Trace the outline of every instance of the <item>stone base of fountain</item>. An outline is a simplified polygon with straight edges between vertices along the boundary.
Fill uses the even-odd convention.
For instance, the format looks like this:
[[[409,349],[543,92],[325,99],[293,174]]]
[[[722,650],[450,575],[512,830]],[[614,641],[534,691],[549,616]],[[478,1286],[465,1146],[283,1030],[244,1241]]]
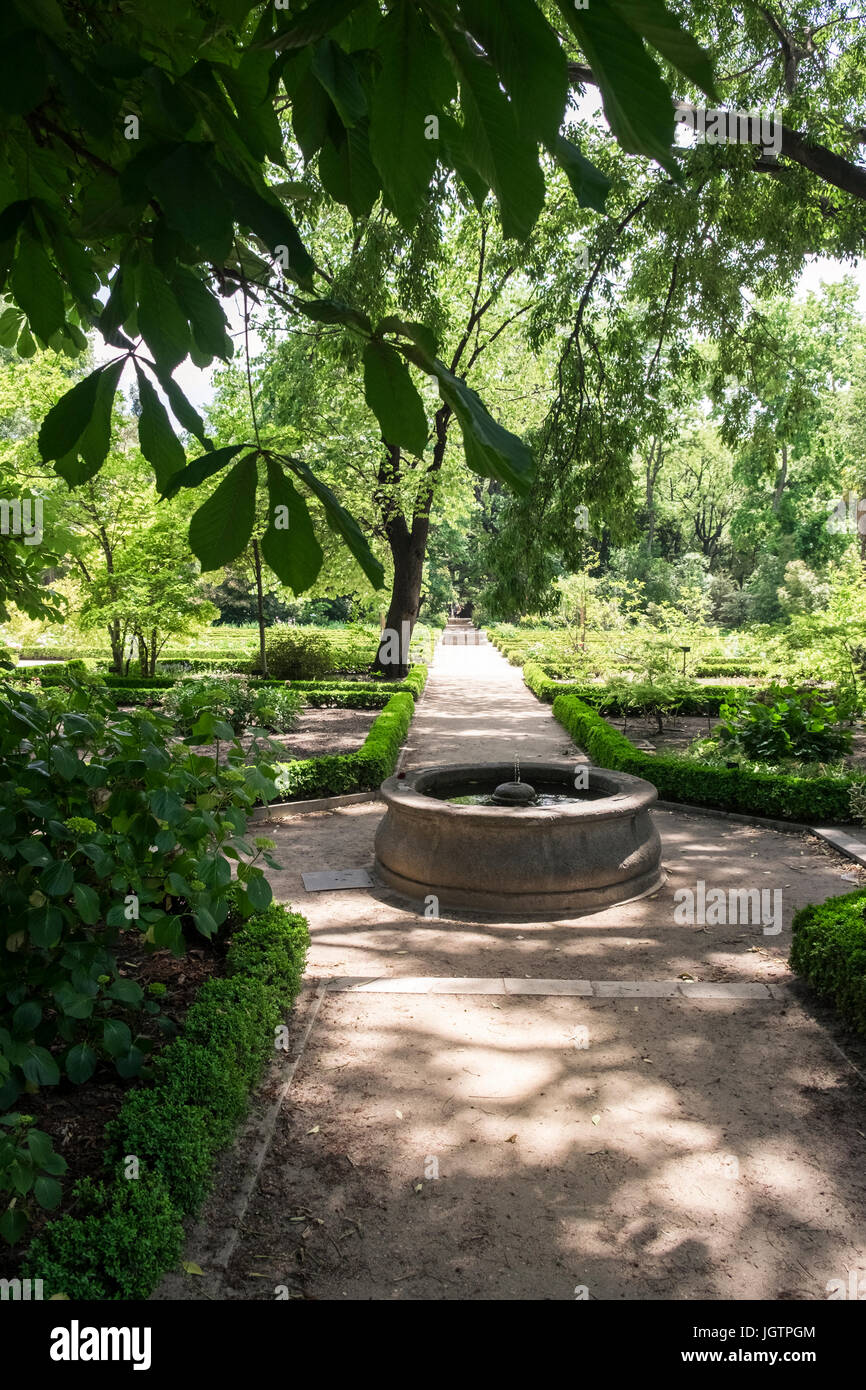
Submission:
[[[453,804],[447,796],[463,796],[467,790],[491,795],[503,784],[513,783],[512,764],[448,765],[411,772],[404,778],[390,777],[381,787],[387,810],[376,832],[375,873],[381,883],[418,902],[434,894],[442,907],[498,916],[543,917],[574,916],[638,898],[657,890],[666,879],[661,866],[661,841],[649,810],[658,795],[651,783],[626,774],[590,767],[585,795],[575,791],[575,762],[521,762],[519,786],[558,788],[574,797],[554,805],[498,804]]]

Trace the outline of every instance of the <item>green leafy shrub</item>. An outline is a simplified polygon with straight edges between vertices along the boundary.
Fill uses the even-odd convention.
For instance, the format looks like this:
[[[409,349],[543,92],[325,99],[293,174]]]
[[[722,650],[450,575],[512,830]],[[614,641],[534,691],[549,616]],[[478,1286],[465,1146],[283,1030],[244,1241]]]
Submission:
[[[823,693],[813,689],[773,686],[759,694],[741,693],[721,707],[722,723],[719,732],[719,739],[763,762],[775,763],[788,759],[825,761],[841,755],[850,749],[852,738],[850,731],[838,729],[839,712]]]
[[[331,645],[324,635],[289,625],[275,625],[268,633],[266,641],[266,656],[269,676],[285,680],[316,680],[325,677],[335,669]]]
[[[32,1117],[15,1113],[0,1116],[0,1186],[0,1203],[5,1203],[5,1209],[0,1217],[0,1235],[10,1244],[16,1243],[26,1230],[32,1202],[46,1210],[54,1210],[60,1203],[62,1192],[58,1177],[67,1170],[66,1160],[55,1152],[50,1137],[32,1126]]]
[[[119,973],[116,954],[126,932],[141,933],[147,944],[185,954],[187,930],[212,938],[226,920],[233,902],[245,918],[268,905],[272,894],[259,861],[278,866],[268,851],[245,841],[246,814],[257,799],[272,799],[276,790],[261,768],[246,766],[246,755],[227,727],[203,713],[204,737],[216,734],[229,740],[226,764],[168,743],[173,726],[160,716],[119,715],[91,689],[76,684],[70,692],[9,693],[0,711],[0,1111],[12,1107],[25,1088],[57,1084],[64,1073],[75,1085],[87,1081],[102,1058],[127,1079],[140,1073],[147,1057],[134,1020],[141,1009],[157,1015],[160,1006]],[[232,886],[231,861],[236,862],[239,884]]]
[[[808,905],[795,913],[792,925],[792,945],[789,960],[791,968],[806,979],[821,997],[830,1000],[845,1020],[862,1035],[866,1033],[866,892],[859,891],[833,898],[819,905]]]
[[[223,721],[235,732],[250,726],[264,727],[276,732],[286,732],[295,727],[303,701],[299,694],[285,686],[255,687],[245,677],[222,674],[215,674],[184,679],[173,685],[162,698],[162,711],[186,734],[192,733],[205,709],[216,719]]]
[[[716,767],[695,759],[640,752],[625,735],[612,728],[589,704],[573,694],[558,694],[553,703],[553,714],[597,765],[645,778],[657,787],[660,798],[729,811],[814,824],[843,822],[847,819],[850,779],[828,776],[811,778],[751,771],[742,767]]]
[[[111,1183],[83,1179],[75,1186],[75,1214],[67,1214],[50,1223],[31,1245],[26,1262],[31,1278],[41,1278],[48,1296],[63,1294],[70,1300],[92,1300],[143,1299],[149,1296],[162,1274],[178,1262],[186,1236],[181,1213],[173,1203],[165,1183],[155,1174],[135,1180],[118,1179]]]

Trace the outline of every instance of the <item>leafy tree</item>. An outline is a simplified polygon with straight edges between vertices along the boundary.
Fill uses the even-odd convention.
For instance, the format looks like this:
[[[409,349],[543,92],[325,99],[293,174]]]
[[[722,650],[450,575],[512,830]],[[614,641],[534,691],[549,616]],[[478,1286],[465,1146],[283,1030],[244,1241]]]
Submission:
[[[606,181],[562,131],[568,88],[567,47],[532,0],[392,3],[385,13],[371,0],[316,0],[304,7],[217,0],[211,5],[130,0],[118,12],[87,0],[11,0],[0,20],[3,61],[0,106],[0,289],[12,302],[0,320],[0,340],[26,355],[37,342],[73,355],[85,349],[87,331],[96,328],[119,355],[76,384],[48,413],[39,432],[42,455],[73,486],[93,478],[108,454],[112,400],[124,369],[133,365],[141,401],[140,443],[165,496],[224,472],[220,485],[193,516],[191,547],[206,569],[237,559],[251,537],[260,473],[273,511],[286,506],[297,520],[291,542],[269,527],[261,552],[285,583],[307,585],[320,565],[299,483],[323,505],[330,523],[376,586],[383,574],[357,524],[305,464],[261,439],[255,418],[246,437],[217,451],[172,375],[187,355],[199,365],[232,355],[226,319],[214,290],[269,297],[319,322],[339,324],[364,347],[366,390],[391,450],[417,448],[421,403],[408,366],[425,373],[460,424],[470,468],[525,490],[532,468],[526,447],[496,424],[474,392],[440,359],[428,329],[393,315],[378,320],[329,295],[330,276],[309,252],[291,209],[301,162],[315,159],[325,196],[346,208],[356,226],[386,210],[410,227],[437,179],[455,178],[479,206],[492,191],[506,238],[526,239],[544,203],[545,173],[538,153],[563,168],[579,199],[599,205]],[[583,12],[563,2],[549,12],[593,63],[613,131],[626,149],[672,164],[673,112],[670,93],[648,48],[706,92],[713,91],[708,58],[659,0],[600,0]],[[189,466],[158,387],[176,421],[205,451]],[[287,144],[283,115],[290,116],[294,144]]]
[[[74,491],[70,505],[71,520],[76,536],[72,549],[79,582],[72,608],[81,628],[107,630],[115,672],[127,671],[133,643],[137,646],[142,676],[154,676],[158,658],[169,638],[185,636],[218,616],[218,609],[202,595],[198,564],[190,553],[182,528],[186,515],[181,505],[158,503],[149,472],[139,458],[116,456],[98,475]]]

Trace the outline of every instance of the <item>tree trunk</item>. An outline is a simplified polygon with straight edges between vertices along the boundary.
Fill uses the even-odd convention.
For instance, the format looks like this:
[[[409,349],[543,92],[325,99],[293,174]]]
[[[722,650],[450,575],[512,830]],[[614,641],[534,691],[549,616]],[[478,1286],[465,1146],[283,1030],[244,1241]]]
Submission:
[[[786,442],[781,445],[781,466],[778,471],[774,490],[774,494],[772,502],[772,510],[774,514],[778,513],[781,503],[782,495],[787,482],[788,464],[788,455]]]
[[[434,417],[434,445],[431,463],[425,471],[426,477],[417,495],[410,528],[404,515],[383,488],[396,486],[401,476],[401,458],[399,447],[387,445],[377,481],[382,489],[377,498],[382,509],[385,531],[393,559],[394,575],[390,604],[373,669],[395,679],[404,677],[408,673],[410,638],[419,614],[424,563],[429,533],[431,509],[436,478],[442,466],[446,449],[451,408],[443,404]]]
[[[111,652],[111,667],[113,674],[123,675],[124,642],[121,638],[119,619],[115,619],[108,626],[108,630]]]
[[[265,626],[263,599],[262,568],[258,540],[254,538],[252,544],[255,570],[257,594],[257,617],[259,632],[260,662],[261,674],[264,678],[268,675],[266,651]]]
[[[388,539],[394,566],[393,586],[385,624],[373,669],[395,679],[403,679],[409,670],[409,648],[411,637],[419,612],[423,569],[429,526],[429,516],[415,516],[411,532],[401,516],[392,519],[387,528]]]

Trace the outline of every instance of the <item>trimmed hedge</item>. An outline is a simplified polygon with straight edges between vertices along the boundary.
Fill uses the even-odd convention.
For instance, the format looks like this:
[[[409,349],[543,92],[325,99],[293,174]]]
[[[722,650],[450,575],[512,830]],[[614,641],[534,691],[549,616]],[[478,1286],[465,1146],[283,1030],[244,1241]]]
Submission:
[[[696,662],[691,674],[703,677],[752,677],[758,679],[764,679],[768,675],[766,664],[745,658],[735,659],[719,659],[707,658]]]
[[[162,1050],[154,1061],[154,1084],[129,1091],[115,1120],[106,1128],[108,1176],[102,1181],[80,1180],[73,1190],[74,1211],[53,1220],[32,1243],[26,1259],[25,1276],[44,1280],[47,1297],[64,1292],[70,1299],[146,1299],[164,1273],[178,1262],[185,1239],[183,1219],[196,1213],[210,1188],[215,1157],[231,1138],[246,1109],[249,1094],[274,1050],[275,1031],[299,990],[310,936],[305,917],[274,904],[235,932],[227,956],[228,976],[205,982],[186,1018],[182,1035]],[[130,1154],[139,1160],[139,1178],[125,1178],[124,1163]]]
[[[338,680],[288,682],[249,677],[250,686],[259,689],[289,687],[302,693],[306,704],[312,707],[328,707],[353,709],[383,709],[394,693],[408,692],[416,698],[423,692],[428,670],[424,665],[412,666],[405,679],[398,682],[385,680],[369,682]],[[135,676],[123,677],[108,673],[101,676],[105,690],[122,705],[146,705],[159,702],[161,692],[174,687],[183,676],[144,678]],[[46,668],[47,674],[38,676],[43,687],[59,687],[68,684],[69,675],[64,668]],[[14,679],[29,679],[29,670],[20,674],[16,671]]]
[[[830,1001],[849,1025],[862,1034],[866,1032],[866,891],[859,890],[816,905],[810,904],[795,913],[792,925],[793,938],[789,961],[791,968],[803,977],[821,997]]]
[[[285,800],[303,800],[375,789],[393,772],[414,712],[414,697],[407,691],[393,694],[371,727],[361,748],[354,752],[342,755],[330,755],[280,764],[284,786],[280,789]]]
[[[600,766],[645,778],[657,787],[660,798],[735,812],[813,824],[850,821],[849,786],[860,779],[804,778],[753,772],[746,769],[716,767],[693,759],[645,753],[637,749],[626,736],[611,728],[595,709],[576,695],[560,694],[553,701],[553,713],[578,745]]]
[[[527,662],[523,669],[524,681],[537,698],[550,703],[563,694],[575,696],[598,711],[614,714],[626,714],[639,713],[644,706],[638,702],[626,702],[625,708],[621,700],[607,696],[604,685],[588,686],[584,684],[559,682],[550,677],[544,668],[536,662]],[[677,706],[676,713],[685,716],[712,716],[719,713],[720,706],[742,691],[742,687],[729,687],[720,685],[703,687],[682,699]]]

